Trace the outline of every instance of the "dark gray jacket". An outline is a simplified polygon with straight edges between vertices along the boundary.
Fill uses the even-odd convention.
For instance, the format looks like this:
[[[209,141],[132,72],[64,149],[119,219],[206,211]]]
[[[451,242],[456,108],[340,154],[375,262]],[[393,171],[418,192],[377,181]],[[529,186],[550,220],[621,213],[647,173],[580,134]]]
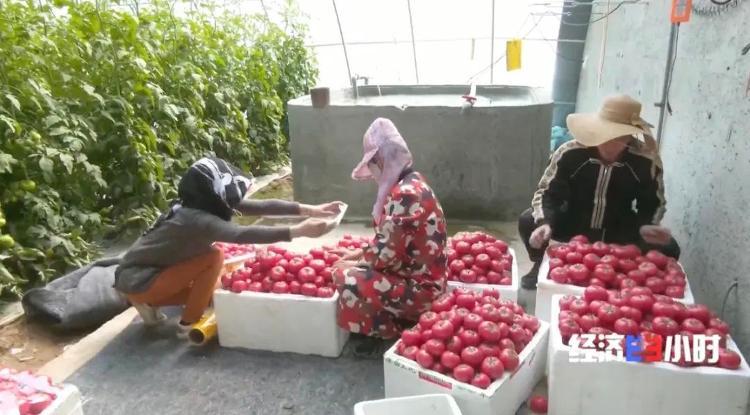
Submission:
[[[170,266],[209,252],[214,242],[223,242],[243,244],[257,243],[266,244],[291,240],[289,227],[245,226],[226,221],[214,215],[201,210],[183,207],[177,210],[172,217],[166,220],[154,230],[142,236],[129,248],[115,274],[115,288],[124,293],[138,293],[146,291],[150,286],[159,272]],[[299,215],[300,208],[298,203],[274,200],[244,200],[235,208],[244,215]]]

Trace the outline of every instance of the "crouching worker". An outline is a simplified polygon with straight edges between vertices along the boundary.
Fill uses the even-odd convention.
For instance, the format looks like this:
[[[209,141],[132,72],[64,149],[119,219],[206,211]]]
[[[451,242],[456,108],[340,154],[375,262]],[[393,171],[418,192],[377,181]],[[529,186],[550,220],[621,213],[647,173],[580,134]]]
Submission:
[[[153,226],[147,231],[129,248],[116,272],[115,288],[126,296],[149,326],[166,318],[158,310],[158,306],[185,306],[178,327],[178,335],[185,336],[193,323],[198,321],[209,304],[223,267],[223,253],[213,246],[214,242],[223,242],[243,244],[266,244],[290,240],[300,236],[319,237],[330,230],[327,222],[321,219],[310,219],[290,227],[242,226],[231,221],[235,211],[248,215],[295,215],[322,217],[338,213],[340,207],[337,202],[313,206],[278,200],[243,200],[254,179],[222,159],[214,158],[203,158],[193,164],[181,179],[178,188],[178,200],[173,202],[170,209],[159,217]]]
[[[586,235],[590,241],[638,245],[643,250],[655,249],[677,259],[681,250],[668,229],[659,225],[666,209],[662,164],[656,143],[647,123],[640,118],[641,104],[627,96],[621,95],[607,98],[599,112],[591,114],[570,114],[567,123],[574,140],[565,143],[553,154],[532,201],[532,206],[519,217],[519,232],[526,245],[529,256],[534,265],[530,273],[522,278],[522,286],[527,289],[535,289],[539,267],[546,247],[550,239],[565,241],[578,234]]]
[[[374,180],[379,187],[372,211],[376,234],[366,249],[347,252],[335,266],[334,277],[340,294],[338,306],[338,325],[351,333],[388,339],[398,336],[401,330],[413,324],[421,313],[430,309],[432,301],[444,292],[446,284],[446,224],[440,203],[423,176],[411,168],[412,156],[404,140],[390,120],[381,118],[374,121],[364,135],[364,157],[351,174],[354,180]],[[368,338],[361,341],[354,353],[367,356],[377,352],[381,342]]]

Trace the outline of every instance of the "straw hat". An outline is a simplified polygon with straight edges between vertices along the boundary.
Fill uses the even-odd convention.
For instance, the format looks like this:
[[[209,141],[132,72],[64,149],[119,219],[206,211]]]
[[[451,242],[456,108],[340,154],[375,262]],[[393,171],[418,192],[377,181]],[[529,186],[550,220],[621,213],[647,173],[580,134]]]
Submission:
[[[641,103],[626,95],[613,95],[605,99],[598,113],[580,113],[567,115],[567,125],[574,139],[584,146],[593,147],[623,136],[634,136],[642,142],[646,142],[646,135],[652,142],[653,136],[650,129],[651,125],[640,117]]]

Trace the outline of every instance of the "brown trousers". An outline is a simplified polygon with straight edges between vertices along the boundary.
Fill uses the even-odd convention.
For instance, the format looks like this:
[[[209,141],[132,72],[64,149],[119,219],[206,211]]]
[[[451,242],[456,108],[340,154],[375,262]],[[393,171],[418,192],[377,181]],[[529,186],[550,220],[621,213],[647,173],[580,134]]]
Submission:
[[[208,253],[171,266],[158,274],[155,280],[147,291],[140,293],[127,295],[131,303],[142,303],[154,306],[183,305],[182,321],[186,323],[195,323],[201,318],[203,313],[210,303],[223,267],[224,256],[221,250],[214,248]]]

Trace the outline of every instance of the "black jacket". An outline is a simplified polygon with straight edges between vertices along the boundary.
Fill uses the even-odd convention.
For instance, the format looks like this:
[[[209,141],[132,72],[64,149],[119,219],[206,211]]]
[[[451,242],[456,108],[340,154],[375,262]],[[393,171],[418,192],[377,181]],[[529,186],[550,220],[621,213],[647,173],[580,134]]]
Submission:
[[[594,240],[603,240],[609,242],[621,242],[637,240],[639,227],[646,224],[659,224],[665,212],[665,203],[662,171],[650,158],[641,153],[636,145],[630,145],[618,161],[610,165],[605,165],[598,159],[596,147],[586,147],[572,140],[561,146],[552,156],[532,201],[532,213],[536,223],[549,223],[555,235],[568,236],[583,234]]]

